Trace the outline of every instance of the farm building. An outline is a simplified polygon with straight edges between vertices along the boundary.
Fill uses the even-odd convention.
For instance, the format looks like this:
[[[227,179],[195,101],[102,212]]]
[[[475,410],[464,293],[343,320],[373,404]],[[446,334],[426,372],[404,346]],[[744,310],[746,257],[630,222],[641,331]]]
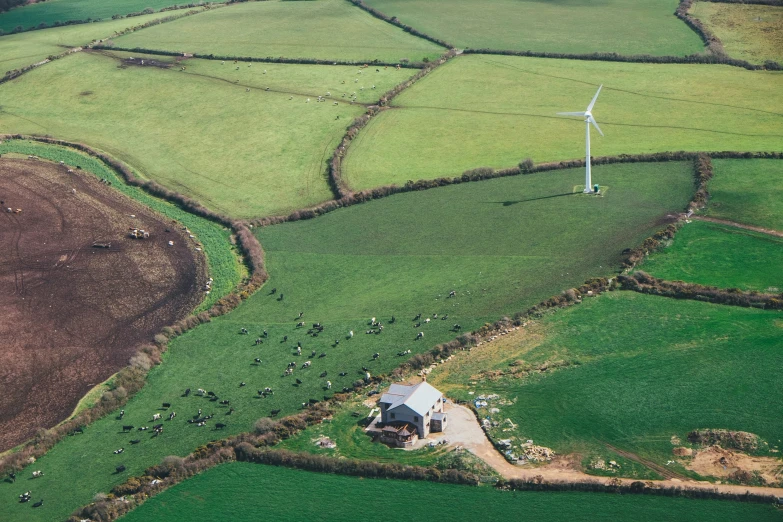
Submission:
[[[445,431],[447,418],[443,410],[443,394],[425,381],[412,386],[392,384],[389,389],[381,398],[379,402],[383,427],[381,433],[381,441],[401,447],[410,447],[420,438],[426,438],[430,432]]]

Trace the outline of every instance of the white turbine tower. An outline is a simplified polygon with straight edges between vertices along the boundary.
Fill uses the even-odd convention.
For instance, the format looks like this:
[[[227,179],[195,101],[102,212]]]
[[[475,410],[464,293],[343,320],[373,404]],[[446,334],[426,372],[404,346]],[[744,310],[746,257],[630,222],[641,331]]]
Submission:
[[[591,111],[596,102],[602,87],[601,84],[585,112],[565,112],[557,113],[558,115],[571,116],[579,116],[583,117],[586,124],[586,173],[584,193],[592,193],[593,191],[591,176],[591,165],[590,142],[590,123],[594,126],[601,136],[604,136],[596,121],[593,117]]]

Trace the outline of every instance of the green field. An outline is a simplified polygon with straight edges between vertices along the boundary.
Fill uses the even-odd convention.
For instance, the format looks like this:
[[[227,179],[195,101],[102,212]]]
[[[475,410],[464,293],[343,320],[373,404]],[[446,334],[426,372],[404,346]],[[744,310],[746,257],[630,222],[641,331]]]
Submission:
[[[23,6],[0,14],[0,30],[9,33],[19,25],[25,29],[44,23],[50,26],[56,22],[91,19],[95,20],[111,18],[115,14],[123,15],[135,12],[140,12],[147,8],[159,9],[177,4],[174,0],[111,0],[110,2],[98,0],[47,0],[47,1]],[[140,17],[133,17],[124,22],[131,25],[135,25]],[[179,2],[185,4],[190,2]]]
[[[480,2],[469,0],[365,0],[367,4],[427,34],[444,40],[460,48],[509,50],[583,54],[595,52],[614,52],[622,54],[687,55],[702,52],[703,46],[698,36],[672,14],[677,6],[677,0],[650,0],[643,2],[631,0],[602,0],[598,2],[581,0],[484,0]]]
[[[592,156],[686,150],[781,150],[783,135],[781,73],[751,72],[728,66],[696,65],[660,65],[557,60],[475,55],[458,57],[427,76],[394,100],[394,109],[383,112],[365,127],[350,148],[344,164],[344,176],[352,187],[362,189],[390,183],[403,184],[408,180],[460,175],[465,170],[482,166],[511,167],[527,157],[540,162],[584,157],[584,123],[576,118],[557,116],[556,112],[584,110],[600,83],[604,86],[593,112],[606,137],[592,131]]]
[[[242,3],[178,21],[165,28],[152,28],[142,34],[135,34],[117,39],[115,43],[121,47],[177,51],[225,56],[307,58],[334,60],[398,62],[404,59],[416,62],[426,58],[431,60],[443,53],[444,49],[430,42],[411,36],[400,29],[379,20],[344,0],[318,0],[314,1],[275,1]]]
[[[33,512],[35,521],[56,518],[169,454],[185,455],[209,440],[250,429],[256,419],[280,408],[282,415],[298,410],[301,402],[340,390],[365,375],[359,368],[366,365],[374,376],[389,372],[405,359],[395,354],[409,348],[415,354],[456,336],[450,327],[459,322],[465,331],[520,310],[593,276],[613,271],[622,248],[637,244],[657,228],[660,217],[685,207],[693,186],[690,163],[608,165],[596,169],[609,183],[603,199],[571,193],[581,183],[581,169],[506,178],[397,195],[329,213],[317,219],[284,224],[258,230],[258,236],[265,250],[270,282],[230,314],[213,320],[172,341],[162,364],[151,371],[146,385],[126,406],[123,421],[110,416],[89,426],[83,435],[67,438],[35,463],[47,473],[35,485],[46,490],[53,502]],[[153,425],[150,419],[162,402],[171,402],[179,415],[159,438],[119,434],[121,425]],[[231,416],[224,415],[227,408],[197,397],[179,398],[185,388],[211,390],[237,409]],[[211,422],[228,422],[227,429],[199,428],[184,422],[200,409],[218,416]],[[31,516],[23,504],[0,501],[0,519],[9,521]],[[312,358],[312,368],[296,371],[292,377],[281,377],[288,362],[309,360],[311,350],[328,356]],[[317,339],[294,327],[302,310],[306,324],[322,322],[326,329]],[[416,313],[448,315],[414,329],[412,318]],[[364,334],[371,316],[387,325],[382,335]],[[19,494],[14,487],[0,482],[0,499]],[[267,399],[256,398],[256,390],[270,385],[276,393]],[[266,328],[270,337],[258,348],[253,340]],[[120,461],[128,467],[124,474],[112,474]],[[303,357],[293,355],[297,340],[302,342]],[[334,384],[330,393],[322,390],[328,378]],[[143,439],[137,447],[127,445],[132,438]],[[127,448],[122,456],[112,454],[119,446]],[[424,340],[414,341],[417,331],[425,332]],[[251,335],[239,335],[240,328],[248,328]],[[446,298],[451,290],[458,292],[456,298]],[[345,339],[351,329],[355,338]]]
[[[747,60],[752,63],[762,63],[769,59],[783,64],[783,7],[758,5],[724,4],[705,1],[694,2],[690,13],[701,21],[719,38],[728,54],[734,58]]]
[[[713,160],[715,176],[709,183],[710,198],[709,205],[705,212],[707,216],[783,231],[783,167],[783,161],[777,160]]]
[[[356,91],[360,101],[376,101],[380,94],[409,76],[409,70],[383,69],[364,73],[369,76],[367,84],[352,82],[360,76],[354,67],[257,64],[250,67],[207,61],[189,60],[170,69],[137,66],[119,67],[119,59],[106,54],[81,52],[47,65],[0,86],[0,132],[50,135],[89,144],[125,161],[143,175],[176,191],[194,197],[205,206],[228,215],[242,218],[284,213],[333,198],[326,179],[326,163],[350,122],[365,111],[363,106],[347,104],[340,89],[349,87]],[[316,103],[316,97],[329,91],[338,102]]]
[[[780,268],[783,264],[783,238],[758,233],[733,227],[706,222],[694,221],[684,226],[677,234],[671,246],[649,256],[640,268],[656,277],[671,280],[679,280],[724,288],[776,292],[783,291],[783,273]]]
[[[535,366],[545,363],[553,369],[520,377],[505,377],[492,381],[475,376],[470,386],[466,375],[476,374],[490,365],[471,366],[469,354],[458,372],[440,374],[438,369],[428,380],[447,389],[452,397],[471,399],[467,392],[497,393],[514,404],[498,405],[497,420],[511,419],[518,427],[512,432],[496,432],[497,438],[531,439],[560,453],[585,453],[606,451],[605,443],[664,464],[672,457],[672,435],[683,439],[693,429],[720,428],[753,432],[779,449],[783,431],[783,403],[769,399],[783,393],[779,372],[783,359],[783,347],[780,342],[783,313],[664,298],[624,291],[619,291],[586,300],[583,304],[548,316],[517,346],[504,352],[505,356]],[[488,415],[487,409],[480,409],[480,416]],[[670,469],[684,471],[678,464]]]
[[[83,24],[4,36],[0,37],[0,77],[6,72],[39,62],[51,55],[57,55],[69,49],[87,44],[94,40],[111,37],[116,32],[153,20],[164,17],[166,14],[155,14],[136,17],[125,20],[115,20],[97,23]]]
[[[158,521],[229,520],[236,522],[265,520],[280,521],[300,520],[317,521],[366,521],[369,511],[380,514],[400,512],[400,498],[411,504],[418,503],[447,520],[469,521],[532,520],[548,521],[641,520],[674,521],[709,520],[734,520],[781,521],[780,512],[771,506],[708,500],[694,500],[648,496],[576,493],[505,492],[489,488],[395,480],[369,479],[311,472],[246,463],[230,463],[211,469],[152,498],[121,519],[128,522],[154,520]]]

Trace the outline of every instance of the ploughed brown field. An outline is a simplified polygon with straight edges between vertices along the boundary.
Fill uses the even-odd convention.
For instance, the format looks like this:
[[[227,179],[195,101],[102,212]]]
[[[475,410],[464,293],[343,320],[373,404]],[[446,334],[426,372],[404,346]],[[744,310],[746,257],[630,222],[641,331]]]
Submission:
[[[207,278],[204,258],[181,227],[114,190],[90,174],[41,160],[1,157],[0,162],[0,354],[0,452],[29,438],[41,427],[50,427],[69,416],[84,394],[126,364],[140,343],[149,341],[159,329],[187,315],[200,301]],[[151,233],[148,239],[130,239],[130,227],[143,228]],[[102,249],[96,242],[111,245]]]

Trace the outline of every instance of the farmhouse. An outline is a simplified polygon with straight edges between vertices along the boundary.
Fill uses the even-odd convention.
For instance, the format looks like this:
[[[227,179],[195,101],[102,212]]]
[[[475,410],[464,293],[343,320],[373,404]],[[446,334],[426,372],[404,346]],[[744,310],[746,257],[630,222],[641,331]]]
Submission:
[[[381,441],[401,447],[410,447],[420,438],[426,438],[430,432],[437,432],[444,431],[446,426],[446,415],[443,411],[443,394],[425,381],[413,386],[392,384],[387,393],[383,394],[379,402],[383,427],[381,433]]]

